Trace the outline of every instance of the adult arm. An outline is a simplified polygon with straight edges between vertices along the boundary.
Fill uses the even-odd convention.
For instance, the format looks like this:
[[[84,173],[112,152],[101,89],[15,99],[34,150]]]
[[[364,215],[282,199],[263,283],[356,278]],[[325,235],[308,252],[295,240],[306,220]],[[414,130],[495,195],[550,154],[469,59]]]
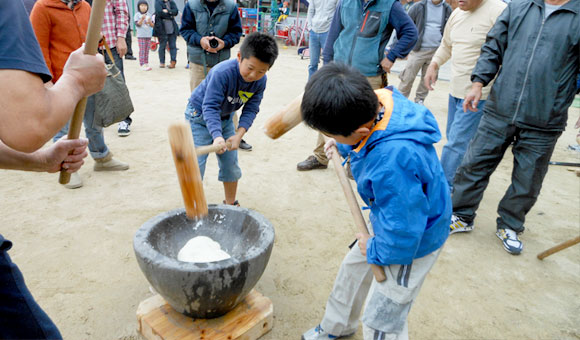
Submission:
[[[437,50],[432,59],[431,65],[435,64],[434,66],[436,70],[450,59],[452,50],[451,33],[452,28],[455,15],[458,13],[459,9],[456,9],[450,16],[445,26],[444,31],[440,45]]]
[[[178,15],[179,11],[177,6],[176,3],[172,0],[170,0],[170,8],[169,13],[172,17],[172,18]]]
[[[338,37],[343,28],[341,20],[341,1],[339,1],[336,8],[332,22],[330,27],[325,45],[322,53],[323,57],[323,64],[327,64],[333,61],[334,50],[333,49],[334,43]]]
[[[224,48],[231,48],[237,44],[238,44],[242,35],[242,27],[241,20],[238,9],[237,5],[236,5],[230,16],[228,20],[228,26],[226,34],[224,35],[222,39],[224,42]]]
[[[196,30],[196,24],[195,17],[188,4],[186,2],[182,15],[182,20],[181,24],[180,33],[189,45],[196,46],[201,46],[200,41],[202,37]],[[156,1],[156,13],[158,5]],[[161,9],[158,10],[161,12]]]
[[[47,89],[38,75],[24,71],[11,69],[0,69],[0,108],[0,122],[0,139],[9,147],[18,151],[27,152],[32,152],[40,148],[62,128],[70,118],[79,100],[84,97],[97,92],[103,87],[106,76],[103,58],[101,55],[94,56],[84,55],[81,47],[70,55],[68,60],[64,67],[63,74],[53,87]]]
[[[370,186],[375,196],[375,200],[372,204],[371,209],[372,214],[371,219],[375,235],[366,241],[366,250],[367,262],[380,265],[399,264],[410,264],[418,248],[427,223],[427,216],[429,203],[423,191],[423,185],[417,175],[422,171],[418,167],[417,154],[408,148],[401,148],[395,152],[387,154],[381,154],[375,165],[368,168],[367,182],[361,184]],[[382,152],[376,149],[370,152]]]
[[[10,148],[0,141],[0,169],[32,171],[55,173],[63,169],[71,173],[77,171],[84,163],[83,159],[88,155],[86,148],[88,144],[88,139],[78,139],[70,140],[63,138],[46,148],[40,149],[32,153],[26,153],[17,151]]]
[[[117,38],[116,44],[115,46],[120,57],[123,58],[127,52],[128,48],[126,42],[126,36],[128,28],[129,19],[128,12],[128,7],[125,0],[113,0],[112,4],[113,6],[113,11],[115,19],[115,23]]]
[[[502,63],[504,52],[507,47],[510,11],[508,6],[499,16],[495,23],[487,34],[486,41],[482,46],[480,55],[471,76],[471,81],[481,83],[485,86],[494,79]]]
[[[396,30],[398,41],[390,50],[387,56],[388,60],[394,63],[397,58],[404,59],[412,50],[418,38],[417,28],[409,16],[398,1],[395,1],[391,9],[389,17],[389,23],[386,32]]]
[[[311,0],[309,3],[309,4],[307,12],[307,24],[310,29],[311,31],[312,29],[312,19],[315,13],[314,2],[315,1]]]
[[[50,38],[51,26],[50,19],[48,16],[48,12],[45,6],[41,3],[37,3],[34,7],[30,15],[30,19],[34,32],[39,44],[46,64],[49,70],[52,72],[51,62],[49,49],[50,43]]]

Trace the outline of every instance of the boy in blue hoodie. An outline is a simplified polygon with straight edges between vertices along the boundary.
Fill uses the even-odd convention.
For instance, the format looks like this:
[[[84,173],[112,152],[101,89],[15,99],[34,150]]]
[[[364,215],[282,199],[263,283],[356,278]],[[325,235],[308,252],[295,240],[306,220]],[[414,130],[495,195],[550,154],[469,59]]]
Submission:
[[[252,33],[246,37],[238,53],[237,58],[221,62],[212,68],[207,76],[193,92],[190,98],[186,109],[185,116],[190,123],[196,147],[213,144],[222,147],[217,153],[219,168],[218,180],[223,182],[225,194],[224,204],[239,205],[236,199],[237,185],[238,181],[241,177],[241,170],[238,165],[237,152],[241,139],[251,126],[258,112],[267,80],[266,73],[274,63],[278,55],[278,49],[274,38],[266,34],[258,33]],[[237,132],[232,121],[234,112],[243,106]],[[205,170],[207,155],[198,156],[199,167],[203,178]]]
[[[448,226],[451,215],[451,201],[448,185],[433,145],[441,138],[435,118],[425,107],[413,103],[392,87],[374,91],[361,73],[343,64],[331,63],[315,73],[306,86],[301,106],[304,123],[332,138],[326,144],[327,155],[331,158],[331,146],[337,143],[341,154],[350,159],[351,169],[359,194],[370,210],[370,230],[375,231],[373,236],[357,234],[358,247],[352,247],[342,262],[321,323],[303,334],[302,340],[334,339],[351,335],[357,330],[359,316],[366,298],[366,307],[362,318],[364,339],[408,339],[407,316],[425,278],[435,262],[449,233]],[[383,266],[388,280],[379,283],[373,279],[369,263]]]

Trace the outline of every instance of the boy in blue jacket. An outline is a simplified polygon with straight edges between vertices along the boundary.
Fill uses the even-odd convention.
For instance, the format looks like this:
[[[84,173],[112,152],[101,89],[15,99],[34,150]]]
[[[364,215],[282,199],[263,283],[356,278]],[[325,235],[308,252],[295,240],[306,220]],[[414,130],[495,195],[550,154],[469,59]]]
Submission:
[[[190,123],[196,147],[213,144],[222,147],[217,153],[219,168],[218,180],[223,182],[225,194],[224,204],[239,205],[236,199],[237,185],[238,181],[241,177],[241,170],[238,165],[237,152],[241,139],[251,126],[258,112],[265,88],[267,79],[265,75],[274,63],[278,55],[278,49],[274,38],[266,34],[258,33],[252,33],[246,37],[238,53],[237,58],[221,62],[212,68],[207,76],[193,92],[190,98],[186,109],[185,116]],[[237,131],[234,127],[232,119],[235,112],[243,106]],[[207,155],[198,156],[199,167],[203,178],[205,170]]]
[[[362,318],[364,339],[408,339],[407,316],[425,278],[435,262],[449,233],[448,226],[451,215],[451,201],[448,185],[433,145],[441,138],[435,118],[425,107],[413,103],[392,87],[374,91],[361,73],[343,64],[331,63],[315,73],[306,86],[301,106],[304,123],[332,138],[326,144],[327,155],[331,158],[331,146],[337,143],[341,154],[350,159],[351,169],[359,194],[370,210],[370,230],[375,230],[372,236],[357,234],[358,247],[352,247],[342,263],[331,294],[328,300],[324,317],[320,324],[303,334],[302,340],[334,339],[351,335],[357,330],[359,316],[366,298],[366,307]],[[373,279],[369,263],[383,266],[388,280],[379,283]]]

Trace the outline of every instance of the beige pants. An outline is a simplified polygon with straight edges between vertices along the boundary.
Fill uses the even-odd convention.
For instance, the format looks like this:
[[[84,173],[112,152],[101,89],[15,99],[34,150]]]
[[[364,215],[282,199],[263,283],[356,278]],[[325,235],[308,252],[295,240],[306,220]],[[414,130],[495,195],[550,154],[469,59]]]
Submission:
[[[400,73],[399,77],[401,81],[398,88],[401,93],[406,97],[409,97],[413,84],[419,71],[421,71],[421,77],[415,96],[415,103],[419,100],[424,101],[428,94],[428,89],[424,84],[424,77],[427,71],[429,65],[436,50],[435,48],[431,50],[419,51],[414,51],[409,54],[405,69]]]
[[[190,62],[190,88],[191,92],[204,80],[206,76],[205,72],[204,67],[203,65],[199,65],[192,62]],[[209,72],[211,68],[207,66],[207,72]]]
[[[325,142],[324,140],[324,136],[319,132],[316,146],[313,152],[317,160],[322,164],[327,165],[329,161],[324,151],[324,146]],[[372,77],[366,77],[373,89],[378,89],[382,88],[382,80],[381,76],[376,76]]]

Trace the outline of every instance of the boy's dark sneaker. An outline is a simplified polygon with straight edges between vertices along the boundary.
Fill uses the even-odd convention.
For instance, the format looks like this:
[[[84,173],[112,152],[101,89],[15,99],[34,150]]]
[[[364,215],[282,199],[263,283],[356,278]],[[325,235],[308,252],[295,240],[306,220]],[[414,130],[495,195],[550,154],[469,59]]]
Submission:
[[[246,142],[242,139],[240,142],[239,147],[240,150],[247,151],[252,151],[252,146]]]
[[[523,243],[519,239],[517,234],[518,233],[511,229],[497,229],[496,236],[501,240],[505,250],[510,254],[519,255],[523,249]]]
[[[459,232],[468,232],[472,231],[474,227],[474,223],[472,222],[468,222],[460,217],[453,214],[452,217],[450,227],[450,234],[456,233]]]
[[[326,169],[328,165],[320,163],[318,160],[315,156],[311,155],[305,160],[297,164],[297,170],[300,171],[305,171],[317,169]]]
[[[136,60],[137,58],[132,55],[126,55],[125,58],[127,60]]]

